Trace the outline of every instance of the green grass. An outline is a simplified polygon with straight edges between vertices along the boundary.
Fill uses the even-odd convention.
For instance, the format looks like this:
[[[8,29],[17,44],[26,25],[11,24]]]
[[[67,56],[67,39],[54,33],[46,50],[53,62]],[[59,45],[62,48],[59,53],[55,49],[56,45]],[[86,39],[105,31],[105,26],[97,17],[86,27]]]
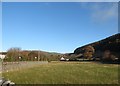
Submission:
[[[12,71],[4,73],[3,74],[4,77],[8,79],[9,79],[17,84],[118,84],[118,65],[104,64],[94,63],[90,63],[72,62],[51,62],[51,63],[40,65],[36,66],[38,67],[24,69],[16,71]]]

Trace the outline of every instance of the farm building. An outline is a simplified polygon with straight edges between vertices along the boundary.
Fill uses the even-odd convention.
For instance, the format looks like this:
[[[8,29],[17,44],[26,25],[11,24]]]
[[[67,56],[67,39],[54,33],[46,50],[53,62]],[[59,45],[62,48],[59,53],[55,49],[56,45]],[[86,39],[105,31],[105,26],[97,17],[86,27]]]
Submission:
[[[4,55],[0,54],[0,59],[4,59],[6,55]]]
[[[66,58],[62,57],[61,56],[60,61],[65,61],[65,59]]]

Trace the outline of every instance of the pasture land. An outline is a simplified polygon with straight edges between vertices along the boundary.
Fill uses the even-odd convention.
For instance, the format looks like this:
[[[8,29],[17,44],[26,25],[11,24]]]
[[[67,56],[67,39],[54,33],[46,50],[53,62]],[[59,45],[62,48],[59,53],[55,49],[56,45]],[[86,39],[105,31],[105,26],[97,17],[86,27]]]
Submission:
[[[3,77],[5,77],[7,79],[11,80],[11,81],[16,83],[17,84],[118,84],[118,65],[116,64],[104,64],[92,62],[50,62],[46,64],[36,64],[36,66],[17,69],[18,70],[8,71],[3,73]]]

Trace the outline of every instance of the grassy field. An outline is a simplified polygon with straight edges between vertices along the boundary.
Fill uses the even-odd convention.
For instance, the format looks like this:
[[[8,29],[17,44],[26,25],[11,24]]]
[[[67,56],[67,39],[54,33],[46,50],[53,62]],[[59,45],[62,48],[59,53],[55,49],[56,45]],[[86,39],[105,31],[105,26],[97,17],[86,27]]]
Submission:
[[[49,62],[51,63],[39,65],[35,67],[31,68],[24,69],[12,71],[7,72],[3,73],[3,76],[8,79],[16,83],[17,84],[117,84],[118,82],[118,65],[108,64],[93,63],[87,62],[88,63],[74,62]]]

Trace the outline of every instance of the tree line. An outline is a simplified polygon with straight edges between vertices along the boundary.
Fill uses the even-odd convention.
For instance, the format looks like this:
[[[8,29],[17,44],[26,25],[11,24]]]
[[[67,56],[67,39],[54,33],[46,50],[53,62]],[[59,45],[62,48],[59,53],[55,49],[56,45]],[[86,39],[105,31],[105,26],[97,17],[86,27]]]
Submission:
[[[62,54],[55,53],[51,53],[47,52],[34,50],[35,51],[31,50],[22,50],[19,48],[10,48],[6,53],[6,58],[5,56],[4,61],[56,61],[60,60],[60,59],[62,55]]]

